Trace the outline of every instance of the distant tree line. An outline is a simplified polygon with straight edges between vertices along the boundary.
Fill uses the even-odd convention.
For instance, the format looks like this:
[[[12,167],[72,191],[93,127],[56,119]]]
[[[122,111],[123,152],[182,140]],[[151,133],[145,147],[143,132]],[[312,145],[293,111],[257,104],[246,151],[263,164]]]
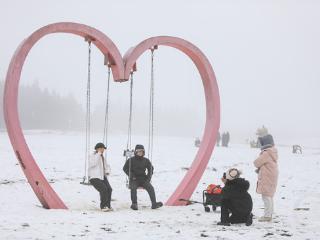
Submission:
[[[51,92],[46,89],[41,89],[36,81],[31,86],[19,85],[19,96],[18,106],[21,125],[24,130],[40,129],[51,130],[74,131],[85,131],[85,109],[72,95],[66,96],[61,96],[55,92]],[[155,117],[155,133],[160,135],[183,136],[198,136],[202,133],[201,129],[204,124],[199,121],[199,117],[196,113],[192,113],[187,109],[168,109],[157,106]],[[110,107],[109,118],[109,130],[110,134],[115,134],[119,133],[126,134],[128,125],[128,118],[129,114],[127,105],[117,103],[116,105]],[[133,134],[144,135],[148,135],[148,110],[141,106],[135,104],[133,116]],[[95,107],[92,106],[91,121],[91,130],[103,134],[103,129],[105,114],[105,105],[103,103]],[[3,100],[4,82],[0,80],[0,129],[5,129],[3,110]]]
[[[84,115],[82,107],[75,99],[73,96],[61,96],[54,92],[50,92],[46,89],[41,89],[37,82],[30,86],[19,86],[19,97],[18,105],[20,120],[23,129],[29,129],[72,130],[80,130],[84,124]],[[3,112],[3,102],[4,82],[0,81],[0,123],[1,129],[5,128]]]

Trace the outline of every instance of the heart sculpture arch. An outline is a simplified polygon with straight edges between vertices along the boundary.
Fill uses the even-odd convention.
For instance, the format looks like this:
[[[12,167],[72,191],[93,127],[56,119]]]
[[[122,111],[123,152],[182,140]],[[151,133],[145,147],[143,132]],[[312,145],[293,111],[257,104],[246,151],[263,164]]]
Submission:
[[[153,47],[162,45],[175,48],[186,54],[193,62],[196,66],[200,74],[204,88],[206,104],[206,121],[205,128],[200,147],[190,168],[174,192],[167,201],[165,205],[186,205],[178,199],[182,198],[190,198],[206,168],[215,145],[216,138],[220,123],[220,105],[219,90],[213,69],[209,61],[199,48],[187,41],[181,38],[166,36],[153,37],[145,40],[134,47],[128,50],[123,58],[115,44],[104,34],[98,30],[83,24],[68,22],[61,22],[48,25],[39,29],[33,33],[21,43],[15,52],[12,58],[7,72],[4,95],[4,116],[8,134],[16,156],[29,183],[44,208],[53,209],[67,209],[67,207],[48,182],[38,166],[29,149],[21,128],[18,111],[18,92],[20,79],[23,66],[26,58],[29,52],[36,43],[43,37],[49,34],[58,33],[69,33],[77,35],[84,38],[89,38],[92,42],[109,60],[114,80],[118,82],[127,81],[134,65],[138,59],[144,52]]]

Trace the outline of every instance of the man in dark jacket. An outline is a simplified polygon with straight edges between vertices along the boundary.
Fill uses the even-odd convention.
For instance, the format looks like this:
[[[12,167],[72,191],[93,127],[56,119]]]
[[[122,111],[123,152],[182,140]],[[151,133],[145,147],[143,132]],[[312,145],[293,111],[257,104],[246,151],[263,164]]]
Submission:
[[[145,158],[145,150],[143,145],[136,145],[135,150],[135,156],[127,160],[122,170],[128,175],[129,179],[129,185],[131,192],[131,200],[132,202],[131,209],[138,210],[137,199],[137,191],[138,187],[142,187],[148,192],[150,199],[152,203],[152,210],[163,206],[162,202],[156,202],[156,198],[154,188],[150,182],[152,177],[153,171],[153,167],[149,159]],[[146,169],[148,173],[146,175]]]
[[[248,191],[250,185],[248,181],[243,178],[239,178],[241,173],[238,169],[232,168],[225,173],[222,181],[226,184],[222,190],[221,216],[221,222],[218,222],[218,225],[230,226],[230,224],[239,223],[244,223],[249,227],[252,223],[252,218],[253,216],[251,212],[253,204],[252,199]]]

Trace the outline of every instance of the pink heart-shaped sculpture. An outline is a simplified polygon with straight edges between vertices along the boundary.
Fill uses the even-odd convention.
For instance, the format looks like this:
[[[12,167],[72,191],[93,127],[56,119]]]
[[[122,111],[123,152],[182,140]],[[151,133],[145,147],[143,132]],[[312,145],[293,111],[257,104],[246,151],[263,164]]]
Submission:
[[[65,22],[48,25],[36,31],[23,41],[18,48],[11,60],[6,79],[4,95],[4,115],[9,137],[13,147],[14,151],[23,171],[36,195],[44,207],[50,209],[67,209],[67,207],[50,185],[42,173],[35,161],[28,147],[21,129],[18,113],[18,90],[22,67],[29,52],[33,46],[38,40],[46,35],[54,33],[71,33],[86,38],[92,39],[94,44],[109,60],[115,81],[127,81],[131,71],[138,58],[146,51],[155,46],[163,45],[172,47],[178,49],[183,52],[194,62],[201,76],[204,88],[206,103],[206,123],[203,137],[197,154],[190,168],[179,185],[166,203],[168,205],[184,205],[184,202],[179,201],[180,198],[189,199],[196,187],[207,165],[215,145],[217,133],[219,128],[220,120],[220,105],[219,92],[214,72],[210,63],[204,54],[194,45],[187,41],[180,38],[165,36],[153,37],[145,40],[127,52],[123,59],[115,44],[105,35],[101,32],[93,28],[82,24]]]

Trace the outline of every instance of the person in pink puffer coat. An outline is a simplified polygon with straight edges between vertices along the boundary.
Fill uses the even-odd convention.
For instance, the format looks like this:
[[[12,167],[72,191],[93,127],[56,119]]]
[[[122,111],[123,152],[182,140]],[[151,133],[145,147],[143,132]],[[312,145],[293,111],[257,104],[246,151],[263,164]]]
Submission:
[[[276,191],[278,179],[278,155],[277,150],[274,146],[273,136],[269,134],[262,137],[258,137],[261,145],[261,151],[260,155],[254,162],[254,164],[257,169],[258,174],[257,189],[256,188],[257,193],[262,195],[262,197],[264,204],[264,216],[259,219],[259,221],[263,222],[272,220],[272,216],[274,208],[273,198]]]

